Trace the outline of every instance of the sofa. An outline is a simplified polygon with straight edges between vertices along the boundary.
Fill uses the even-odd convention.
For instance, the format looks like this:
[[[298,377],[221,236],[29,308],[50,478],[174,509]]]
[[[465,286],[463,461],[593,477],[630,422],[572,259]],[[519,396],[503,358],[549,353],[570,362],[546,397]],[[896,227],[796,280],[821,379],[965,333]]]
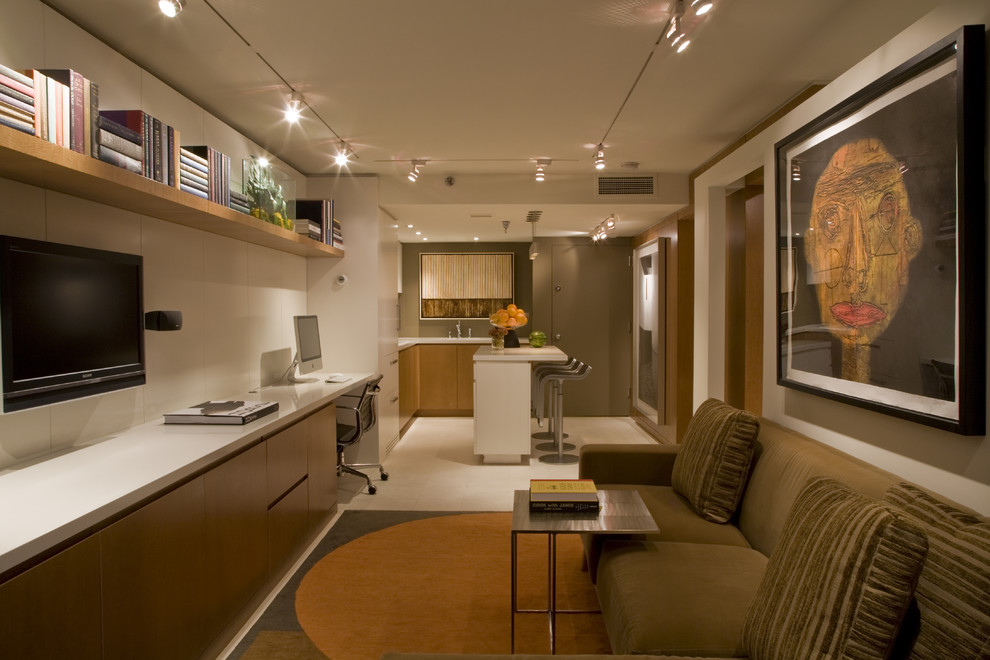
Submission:
[[[594,581],[614,657],[687,658],[839,658],[990,659],[990,519],[798,433],[711,399],[698,408],[680,445],[586,445],[580,450],[579,477],[594,479],[600,489],[636,489],[657,523],[659,531],[647,537],[584,536],[589,578]],[[388,654],[388,660],[458,659],[485,656]]]

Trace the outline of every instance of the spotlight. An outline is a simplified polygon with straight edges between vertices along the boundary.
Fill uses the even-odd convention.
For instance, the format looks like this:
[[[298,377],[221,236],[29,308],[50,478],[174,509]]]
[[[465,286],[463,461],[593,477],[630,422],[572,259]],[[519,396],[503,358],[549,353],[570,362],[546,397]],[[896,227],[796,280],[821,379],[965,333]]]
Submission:
[[[301,113],[301,109],[303,98],[301,94],[297,92],[292,92],[290,95],[285,111],[284,110],[285,119],[291,123],[298,123]]]
[[[537,166],[535,176],[535,180],[538,182],[543,182],[545,179],[545,168],[550,165],[551,161],[550,159],[537,159]]]
[[[411,182],[417,182],[419,175],[419,169],[421,166],[426,164],[426,161],[420,160],[412,160],[411,163],[412,167],[407,177]]]
[[[610,231],[610,230],[614,229],[617,223],[617,220],[614,214],[605,219],[605,228]]]
[[[713,7],[713,2],[709,0],[693,0],[692,7],[695,7],[695,12],[697,16],[701,16],[709,12]]]
[[[163,14],[171,18],[175,17],[179,13],[181,12],[185,5],[186,0],[159,0],[158,5]]]
[[[603,145],[600,143],[597,147],[595,157],[594,159],[595,169],[601,170],[605,168],[605,158],[603,149]]]
[[[687,48],[690,44],[690,40],[684,40],[676,50],[677,53],[680,53],[687,49]]]
[[[344,142],[341,145],[335,157],[335,164],[339,167],[346,167],[349,163],[349,158],[351,151]]]

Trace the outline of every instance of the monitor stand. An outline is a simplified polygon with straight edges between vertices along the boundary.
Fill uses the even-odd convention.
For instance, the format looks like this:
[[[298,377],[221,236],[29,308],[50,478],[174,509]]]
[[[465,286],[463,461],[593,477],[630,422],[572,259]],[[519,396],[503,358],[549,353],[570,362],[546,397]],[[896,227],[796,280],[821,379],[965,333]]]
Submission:
[[[305,378],[297,375],[297,368],[299,363],[298,359],[295,359],[288,369],[288,381],[290,384],[309,383],[314,383],[319,381],[321,379],[314,377]]]

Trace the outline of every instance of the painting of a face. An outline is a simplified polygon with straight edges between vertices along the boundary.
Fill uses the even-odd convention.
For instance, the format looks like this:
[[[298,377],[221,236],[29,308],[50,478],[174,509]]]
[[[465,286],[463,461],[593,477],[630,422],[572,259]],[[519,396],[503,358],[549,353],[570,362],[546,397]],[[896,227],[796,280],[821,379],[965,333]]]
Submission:
[[[816,184],[805,243],[806,256],[813,273],[822,321],[844,344],[866,346],[883,333],[896,313],[908,287],[908,266],[920,249],[922,240],[921,225],[911,214],[909,202],[898,163],[877,139],[864,139],[841,146],[833,155]]]

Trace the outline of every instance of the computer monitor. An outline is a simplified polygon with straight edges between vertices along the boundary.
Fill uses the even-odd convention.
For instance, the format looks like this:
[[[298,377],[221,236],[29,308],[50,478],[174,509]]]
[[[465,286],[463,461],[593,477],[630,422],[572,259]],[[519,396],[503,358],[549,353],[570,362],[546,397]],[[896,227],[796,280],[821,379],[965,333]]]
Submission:
[[[289,378],[290,382],[317,382],[317,378],[302,379],[297,377],[296,372],[300,376],[323,369],[319,328],[317,316],[313,315],[293,316],[293,321],[296,340],[296,353],[293,365],[296,369],[290,368]]]

